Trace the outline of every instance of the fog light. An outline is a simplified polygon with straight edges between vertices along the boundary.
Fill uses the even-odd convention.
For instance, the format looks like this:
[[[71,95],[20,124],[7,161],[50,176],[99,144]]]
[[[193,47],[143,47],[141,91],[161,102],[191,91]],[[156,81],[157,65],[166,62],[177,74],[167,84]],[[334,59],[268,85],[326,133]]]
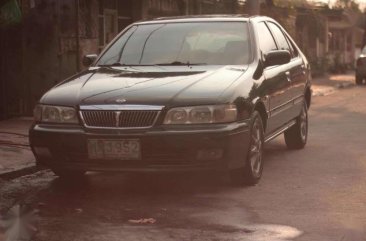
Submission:
[[[223,156],[223,150],[221,149],[202,149],[204,150],[199,150],[197,153],[197,159],[200,160],[218,160],[222,158]]]
[[[35,147],[33,148],[35,152],[38,157],[51,157],[52,155],[48,148],[44,147]]]

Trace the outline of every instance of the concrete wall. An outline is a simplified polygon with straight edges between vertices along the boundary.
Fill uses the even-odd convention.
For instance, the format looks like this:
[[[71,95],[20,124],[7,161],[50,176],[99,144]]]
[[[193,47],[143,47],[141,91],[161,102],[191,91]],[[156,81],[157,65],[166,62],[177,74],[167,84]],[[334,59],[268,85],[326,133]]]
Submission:
[[[13,61],[20,57],[16,64],[8,62],[2,65],[7,73],[2,73],[5,83],[6,92],[11,93],[2,102],[2,106],[6,105],[6,109],[2,109],[2,118],[18,115],[31,115],[34,106],[42,95],[48,90],[56,84],[71,75],[77,73],[76,25],[75,10],[75,0],[48,0],[36,1],[31,5],[31,1],[22,1],[23,19],[23,24],[18,28],[17,44],[11,48],[5,49],[5,55],[14,55]],[[98,53],[98,48],[97,40],[98,32],[98,28],[93,16],[97,15],[98,0],[81,0],[79,29],[80,35],[80,56],[88,52]],[[11,32],[10,28],[2,31],[8,36]],[[18,65],[16,69],[14,65]]]
[[[27,87],[22,82],[22,60],[21,35],[20,26],[14,26],[6,29],[0,29],[0,90],[0,119],[5,119],[12,115],[17,115],[21,113],[19,110],[22,109],[22,105],[24,105],[24,101],[23,94]]]
[[[66,0],[61,3],[56,0],[44,0],[42,1],[34,1],[34,5],[29,1],[22,1],[23,19],[22,24],[17,26],[15,34],[13,31],[14,27],[7,27],[2,30],[3,36],[7,36],[11,42],[7,41],[3,47],[2,52],[4,56],[8,56],[8,61],[2,62],[1,65],[4,70],[2,73],[2,81],[5,82],[5,92],[6,98],[0,103],[6,107],[2,111],[3,118],[10,117],[16,115],[31,114],[34,105],[43,93],[65,77],[76,72],[75,65],[75,52],[71,49],[63,52],[60,43],[61,35],[64,31],[66,37],[73,38],[68,32],[73,20],[72,17],[73,0]]]

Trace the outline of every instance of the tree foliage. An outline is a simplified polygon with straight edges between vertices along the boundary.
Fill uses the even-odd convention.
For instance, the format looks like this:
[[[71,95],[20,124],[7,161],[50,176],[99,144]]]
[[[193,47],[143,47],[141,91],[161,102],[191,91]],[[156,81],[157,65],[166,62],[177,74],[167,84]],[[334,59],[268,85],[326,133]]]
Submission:
[[[337,0],[334,6],[336,7],[334,8],[348,9],[352,9],[350,10],[358,11],[359,13],[360,9],[360,5],[354,0]]]
[[[306,0],[266,0],[266,5],[269,7],[275,6],[284,7],[301,7],[306,6],[311,3],[313,5],[324,6],[328,6],[327,4],[322,1],[316,0],[310,0],[312,1]],[[360,11],[360,4],[355,0],[336,0],[335,5],[334,3],[334,8],[343,9],[351,9],[355,11]]]
[[[308,1],[306,0],[266,0],[266,5],[269,7],[275,6],[282,7],[297,7],[307,5]]]

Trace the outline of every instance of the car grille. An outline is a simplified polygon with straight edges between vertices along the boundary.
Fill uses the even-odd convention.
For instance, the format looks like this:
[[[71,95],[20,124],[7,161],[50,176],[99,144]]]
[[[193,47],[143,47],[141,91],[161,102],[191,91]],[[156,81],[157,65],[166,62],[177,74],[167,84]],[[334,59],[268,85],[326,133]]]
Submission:
[[[115,128],[145,128],[153,126],[160,112],[156,110],[133,110],[111,111],[88,110],[86,111],[81,111],[82,118],[84,122],[84,124],[88,127]]]

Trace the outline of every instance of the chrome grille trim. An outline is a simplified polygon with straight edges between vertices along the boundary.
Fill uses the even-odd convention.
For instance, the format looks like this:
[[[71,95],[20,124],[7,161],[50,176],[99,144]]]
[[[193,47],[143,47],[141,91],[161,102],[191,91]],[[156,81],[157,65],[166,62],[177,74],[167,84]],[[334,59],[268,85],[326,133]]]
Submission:
[[[97,129],[143,129],[150,128],[154,126],[159,116],[161,111],[165,107],[160,106],[132,105],[94,105],[90,106],[80,106],[79,114],[83,124],[86,128]]]
[[[165,106],[151,105],[129,105],[125,104],[127,105],[82,105],[80,106],[80,110],[107,110],[111,111],[124,110],[157,110],[161,111],[164,107]]]

